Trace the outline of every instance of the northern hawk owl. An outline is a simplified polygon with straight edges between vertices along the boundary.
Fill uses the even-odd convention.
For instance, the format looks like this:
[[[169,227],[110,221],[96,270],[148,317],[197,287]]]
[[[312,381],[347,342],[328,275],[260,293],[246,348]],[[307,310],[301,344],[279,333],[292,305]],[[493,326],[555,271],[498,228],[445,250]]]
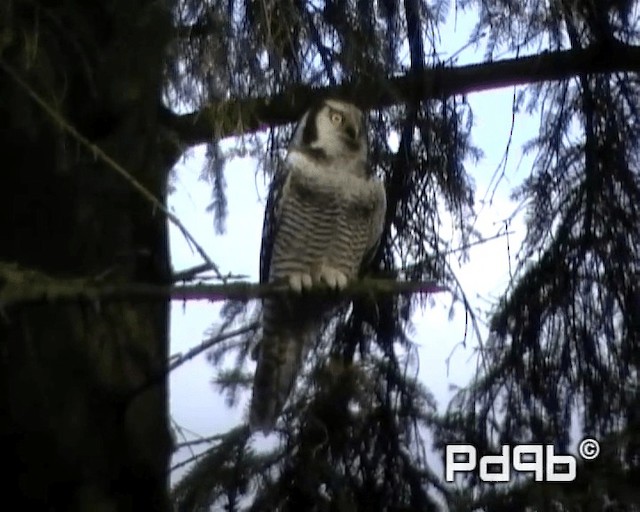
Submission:
[[[323,318],[336,307],[336,303],[307,291],[318,284],[337,290],[344,289],[350,280],[357,278],[363,262],[373,255],[381,236],[386,206],[384,185],[375,178],[367,162],[368,146],[363,114],[355,105],[336,100],[327,100],[308,110],[297,125],[284,164],[274,177],[268,196],[264,220],[260,261],[260,282],[286,282],[294,294],[263,299],[262,339],[257,350],[257,362],[249,420],[252,431],[261,430],[266,434],[272,430],[291,392],[307,352],[319,335]]]

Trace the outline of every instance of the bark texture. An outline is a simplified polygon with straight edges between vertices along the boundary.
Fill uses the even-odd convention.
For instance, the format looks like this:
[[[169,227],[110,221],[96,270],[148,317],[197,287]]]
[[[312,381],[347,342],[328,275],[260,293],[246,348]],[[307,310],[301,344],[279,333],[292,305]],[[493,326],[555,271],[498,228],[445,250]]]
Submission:
[[[2,156],[0,192],[0,260],[38,270],[58,278],[78,277],[99,278],[116,283],[135,282],[165,284],[170,280],[166,221],[130,184],[68,134],[29,95],[27,88],[41,97],[62,117],[122,165],[158,198],[164,200],[167,165],[157,115],[161,94],[163,55],[171,22],[170,13],[156,2],[139,0],[100,2],[16,1],[2,8],[5,32],[0,49],[0,152]],[[145,385],[166,366],[168,345],[168,302],[136,302],[23,304],[3,307],[0,322],[0,442],[4,448],[4,500],[26,510],[114,512],[169,510],[167,495],[167,469],[171,450],[165,381]],[[6,70],[11,68],[27,85],[18,83]]]

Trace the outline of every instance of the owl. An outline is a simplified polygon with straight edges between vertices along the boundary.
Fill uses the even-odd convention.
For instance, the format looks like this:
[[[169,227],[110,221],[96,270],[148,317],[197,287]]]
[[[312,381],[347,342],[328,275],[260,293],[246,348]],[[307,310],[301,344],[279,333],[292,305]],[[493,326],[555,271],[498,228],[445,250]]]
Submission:
[[[298,123],[282,167],[276,174],[269,192],[264,219],[260,263],[260,281],[264,283],[286,283],[292,293],[263,299],[262,338],[257,348],[257,361],[249,419],[251,430],[268,434],[273,428],[292,390],[307,353],[319,336],[323,321],[339,303],[323,295],[308,293],[311,288],[319,285],[338,291],[344,289],[350,281],[358,277],[363,265],[375,252],[382,233],[386,206],[384,185],[374,178],[372,170],[367,163],[368,145],[363,113],[354,104],[328,99],[311,108]]]

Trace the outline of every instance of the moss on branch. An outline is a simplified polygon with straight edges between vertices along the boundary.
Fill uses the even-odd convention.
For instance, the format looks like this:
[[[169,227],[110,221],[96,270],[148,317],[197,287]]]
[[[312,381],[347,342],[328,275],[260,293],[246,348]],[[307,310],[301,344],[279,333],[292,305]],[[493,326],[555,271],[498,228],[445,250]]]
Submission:
[[[262,284],[246,282],[236,282],[225,284],[203,284],[164,286],[142,283],[117,283],[78,278],[66,279],[53,278],[43,273],[30,269],[23,269],[13,264],[0,263],[0,306],[6,307],[11,305],[38,302],[65,302],[82,300],[93,301],[118,300],[132,300],[149,301],[170,299],[184,301],[206,300],[212,302],[227,300],[238,300],[245,301],[285,293],[293,293],[283,284]],[[351,282],[340,294],[345,298],[365,295],[435,293],[448,290],[432,281],[399,281],[388,279],[366,279]],[[333,294],[338,293],[323,287],[305,293]]]

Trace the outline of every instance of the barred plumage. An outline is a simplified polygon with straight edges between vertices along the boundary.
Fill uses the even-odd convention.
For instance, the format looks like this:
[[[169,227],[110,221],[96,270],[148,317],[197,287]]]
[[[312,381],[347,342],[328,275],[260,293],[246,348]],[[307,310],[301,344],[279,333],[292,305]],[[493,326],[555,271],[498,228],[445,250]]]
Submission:
[[[273,180],[266,207],[261,254],[261,282],[285,280],[294,291],[299,292],[321,282],[336,290],[344,288],[348,281],[357,277],[363,258],[375,248],[381,234],[386,203],[383,185],[372,177],[366,161],[367,145],[362,113],[353,105],[333,100],[327,100],[307,113],[300,122],[291,144],[284,167]],[[323,318],[336,305],[308,294],[301,294],[294,301],[279,297],[263,300],[263,338],[260,343],[250,414],[250,424],[253,430],[271,431],[286,402],[307,352],[316,338]]]

